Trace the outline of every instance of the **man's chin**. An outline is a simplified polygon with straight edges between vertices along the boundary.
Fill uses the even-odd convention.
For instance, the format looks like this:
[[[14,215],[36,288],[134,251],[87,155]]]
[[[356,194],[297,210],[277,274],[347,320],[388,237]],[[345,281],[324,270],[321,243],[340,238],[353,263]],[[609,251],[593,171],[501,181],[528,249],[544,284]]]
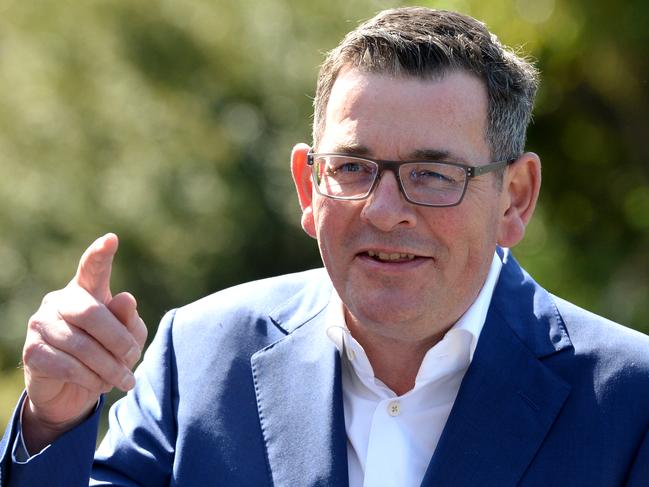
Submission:
[[[376,296],[375,298],[359,297],[350,299],[347,313],[351,319],[357,324],[363,326],[379,327],[389,329],[397,329],[410,326],[408,325],[414,321],[418,321],[412,307],[406,302],[393,296]]]

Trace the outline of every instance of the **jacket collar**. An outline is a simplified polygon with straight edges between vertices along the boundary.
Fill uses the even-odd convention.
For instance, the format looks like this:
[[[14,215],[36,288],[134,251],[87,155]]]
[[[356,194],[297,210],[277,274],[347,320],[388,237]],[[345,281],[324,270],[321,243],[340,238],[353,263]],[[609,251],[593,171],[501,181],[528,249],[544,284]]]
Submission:
[[[260,421],[267,453],[268,464],[274,485],[344,485],[348,484],[346,438],[342,398],[341,365],[338,351],[326,335],[324,322],[332,286],[323,274],[317,282],[309,284],[303,291],[273,311],[270,318],[289,335],[253,355],[251,361]]]
[[[565,324],[551,295],[534,281],[530,275],[519,265],[507,249],[499,249],[503,262],[500,279],[494,293],[489,311],[493,314],[492,319],[507,324],[525,346],[530,349],[531,353],[539,359],[550,355],[572,346]]]
[[[569,394],[570,386],[546,367],[540,360],[556,353],[571,350],[572,346],[564,323],[550,295],[533,281],[506,251],[499,250],[503,265],[473,360],[463,381],[453,408],[422,485],[492,485],[507,486],[516,484],[538,450]],[[324,331],[325,311],[332,287],[324,271],[301,292],[270,314],[274,322],[287,333],[286,337],[253,355],[252,364],[259,413],[273,482],[277,485],[347,485],[346,437],[343,411],[340,360],[337,350]]]
[[[303,275],[307,276],[308,281],[302,290],[287,300],[279,303],[269,314],[270,319],[282,330],[286,333],[291,333],[311,320],[319,316],[328,305],[333,286],[324,268],[319,269],[315,269]]]
[[[464,378],[452,410],[428,469],[422,485],[451,485],[455,486],[496,485],[505,487],[516,485],[535,455],[560,411],[570,392],[570,386],[542,363],[541,359],[562,351],[569,352],[572,347],[565,325],[550,295],[530,278],[510,255],[504,254],[504,263],[473,361]]]

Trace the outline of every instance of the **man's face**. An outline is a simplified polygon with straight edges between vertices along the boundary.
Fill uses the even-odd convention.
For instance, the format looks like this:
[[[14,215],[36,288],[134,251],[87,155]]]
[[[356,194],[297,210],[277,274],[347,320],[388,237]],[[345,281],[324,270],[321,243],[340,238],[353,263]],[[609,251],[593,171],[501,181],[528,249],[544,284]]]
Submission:
[[[347,320],[351,330],[392,339],[418,341],[439,338],[471,305],[486,278],[498,239],[499,227],[508,203],[506,192],[500,191],[494,174],[485,175],[471,180],[461,204],[455,207],[437,208],[418,206],[406,202],[392,173],[386,171],[369,199],[358,201],[337,201],[313,193],[300,196],[304,210],[303,225],[307,232],[317,238],[323,262],[346,308]],[[490,162],[490,150],[485,138],[487,107],[486,89],[480,80],[464,72],[454,72],[437,81],[392,77],[347,69],[340,74],[334,85],[326,112],[326,124],[317,152],[340,152],[387,160],[420,160],[428,154],[446,154],[444,160],[472,165],[481,165]],[[295,148],[298,153],[307,148]]]

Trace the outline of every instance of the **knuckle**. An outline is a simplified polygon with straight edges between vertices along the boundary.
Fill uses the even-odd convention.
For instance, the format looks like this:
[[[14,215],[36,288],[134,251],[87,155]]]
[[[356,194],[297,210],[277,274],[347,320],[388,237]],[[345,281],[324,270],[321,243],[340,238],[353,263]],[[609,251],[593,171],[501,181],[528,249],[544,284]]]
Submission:
[[[81,332],[71,333],[64,339],[67,343],[66,348],[75,356],[83,354],[89,347],[89,339],[85,333]]]
[[[27,325],[29,331],[33,331],[39,333],[44,325],[43,322],[44,320],[42,314],[39,312],[37,312],[29,318]]]
[[[38,369],[42,361],[45,352],[43,343],[35,341],[30,341],[28,340],[25,344],[22,355],[22,361],[25,367],[25,368],[29,368]]]
[[[60,327],[56,320],[45,314],[37,313],[28,321],[28,341],[30,333],[36,338],[32,339],[39,341],[39,340],[49,344],[55,344],[57,341],[57,337],[60,333]]]
[[[53,291],[46,293],[42,300],[42,305],[44,306],[49,304],[55,301],[60,297],[62,290],[55,290],[57,291]]]
[[[28,366],[32,364],[34,355],[38,352],[38,347],[35,343],[31,342],[26,342],[23,348],[22,357],[22,361],[25,366]]]
[[[77,314],[77,318],[80,322],[91,323],[95,321],[98,317],[102,310],[103,305],[97,302],[93,302],[88,304],[80,310]]]

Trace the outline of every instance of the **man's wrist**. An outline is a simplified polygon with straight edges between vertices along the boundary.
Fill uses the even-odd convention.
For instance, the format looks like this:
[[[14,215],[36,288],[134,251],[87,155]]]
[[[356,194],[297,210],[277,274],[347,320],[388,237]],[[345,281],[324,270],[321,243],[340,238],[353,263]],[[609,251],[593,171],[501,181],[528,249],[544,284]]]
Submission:
[[[63,434],[72,429],[87,419],[97,408],[99,401],[98,401],[84,413],[72,420],[65,422],[55,424],[42,420],[35,411],[34,404],[30,401],[29,396],[25,396],[25,400],[21,411],[20,420],[20,438],[26,454],[30,456],[39,452],[52,443]]]

